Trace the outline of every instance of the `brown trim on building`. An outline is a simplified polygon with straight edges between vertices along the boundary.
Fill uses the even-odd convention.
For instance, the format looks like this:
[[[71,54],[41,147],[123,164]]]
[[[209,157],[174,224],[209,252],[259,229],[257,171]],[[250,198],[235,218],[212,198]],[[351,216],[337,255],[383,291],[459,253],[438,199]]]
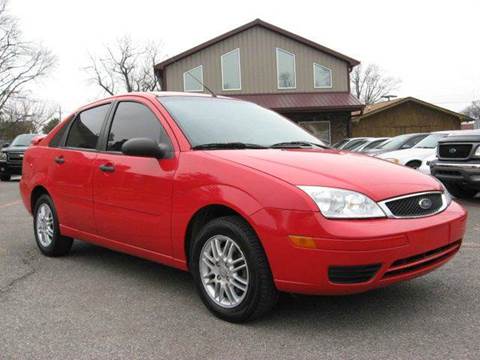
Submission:
[[[164,78],[163,74],[163,70],[166,66],[206,48],[232,36],[256,26],[260,26],[282,35],[286,37],[290,38],[315,49],[331,55],[348,63],[351,68],[361,63],[357,60],[349,57],[312,41],[295,34],[259,19],[255,19],[255,20],[223,34],[201,44],[168,59],[154,66],[156,74],[162,79]]]

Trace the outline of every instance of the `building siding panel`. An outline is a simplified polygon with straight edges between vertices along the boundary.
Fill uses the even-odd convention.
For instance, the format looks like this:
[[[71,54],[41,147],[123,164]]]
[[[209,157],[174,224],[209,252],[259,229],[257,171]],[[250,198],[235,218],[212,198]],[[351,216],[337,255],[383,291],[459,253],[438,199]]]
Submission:
[[[348,64],[344,61],[262,27],[256,26],[213,45],[167,66],[165,70],[168,91],[183,91],[183,73],[199,65],[204,65],[204,83],[217,92],[222,94],[265,93],[312,92],[348,92]],[[222,91],[221,65],[220,56],[236,48],[240,48],[242,83],[242,90]],[[276,54],[275,49],[278,47],[295,54],[296,65],[297,85],[296,89],[282,90],[277,90],[276,65]],[[332,88],[326,89],[315,89],[313,82],[313,66],[314,62],[332,69],[333,79]]]

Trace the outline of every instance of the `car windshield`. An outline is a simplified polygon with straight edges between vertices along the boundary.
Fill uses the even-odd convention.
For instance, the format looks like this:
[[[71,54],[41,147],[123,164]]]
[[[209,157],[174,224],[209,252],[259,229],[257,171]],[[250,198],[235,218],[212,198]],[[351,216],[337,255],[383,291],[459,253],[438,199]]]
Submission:
[[[30,145],[32,140],[36,135],[37,134],[24,134],[16,137],[13,141],[10,146],[13,147],[21,147],[28,146]]]
[[[390,150],[394,150],[398,148],[404,143],[412,136],[410,135],[400,135],[393,138],[377,148],[379,149]]]
[[[372,141],[362,149],[365,150],[366,150],[378,148],[383,143],[388,140],[386,139],[377,139]]]
[[[324,145],[320,140],[292,122],[278,114],[252,103],[230,99],[206,97],[182,96],[162,96],[157,98],[167,110],[179,126],[193,147],[209,144],[248,144],[263,147],[269,147],[273,145],[289,143],[306,144],[311,143]],[[233,148],[241,148],[239,145]]]
[[[439,140],[447,136],[449,134],[443,133],[439,133],[435,134],[435,133],[429,135],[422,140],[416,144],[415,148],[436,148],[437,145]]]

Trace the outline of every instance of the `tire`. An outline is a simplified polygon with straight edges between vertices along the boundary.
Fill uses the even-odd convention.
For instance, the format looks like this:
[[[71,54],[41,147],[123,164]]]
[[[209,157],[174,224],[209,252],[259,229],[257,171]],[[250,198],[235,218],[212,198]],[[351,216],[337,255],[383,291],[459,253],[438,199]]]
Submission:
[[[228,216],[215,219],[204,226],[192,243],[189,262],[190,268],[199,296],[208,309],[218,318],[235,323],[250,321],[259,318],[270,310],[276,303],[278,296],[266,256],[257,236],[249,224],[239,217],[235,216]],[[213,246],[217,240],[222,252],[216,252],[220,260],[216,263],[205,259],[204,254],[210,254],[209,258],[215,260]],[[231,253],[230,260],[234,259],[233,263],[223,261],[222,258],[227,257],[223,252]],[[236,272],[231,271],[233,267],[240,268],[245,264],[244,268]],[[208,279],[216,284],[205,284],[203,279]],[[225,251],[226,246],[229,241],[231,252]],[[219,297],[215,296],[218,282],[219,292]],[[223,291],[223,304],[221,295]]]
[[[478,192],[477,190],[457,184],[453,183],[445,183],[445,186],[450,193],[457,198],[464,199],[470,199],[474,197]]]
[[[3,174],[1,175],[0,176],[0,181],[10,181],[11,177],[11,175],[7,175]]]
[[[63,256],[69,253],[73,243],[73,238],[62,236],[59,230],[59,222],[55,207],[52,200],[48,195],[44,194],[39,197],[34,206],[34,232],[37,245],[42,253],[47,256],[54,257]]]
[[[414,169],[418,169],[421,166],[422,162],[418,160],[414,160],[412,161],[408,161],[410,162],[406,163],[406,166]]]

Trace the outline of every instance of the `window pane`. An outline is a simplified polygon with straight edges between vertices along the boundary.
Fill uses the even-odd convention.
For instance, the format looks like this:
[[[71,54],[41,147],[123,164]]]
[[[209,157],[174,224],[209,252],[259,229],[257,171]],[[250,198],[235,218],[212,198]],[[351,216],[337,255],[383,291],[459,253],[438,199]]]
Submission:
[[[66,121],[65,121],[62,127],[52,139],[49,144],[50,147],[58,147],[60,144],[67,129],[68,129],[68,125],[70,121],[70,119]]]
[[[133,102],[121,102],[118,106],[115,113],[108,138],[107,151],[121,151],[122,144],[131,138],[149,138],[159,143],[171,144],[159,121],[150,109],[144,105]]]
[[[327,68],[317,64],[314,64],[314,78],[315,88],[323,88],[327,87],[328,88],[332,87],[332,85],[331,70]]]
[[[299,125],[303,127],[306,130],[319,139],[328,144],[330,143],[330,123],[327,121],[307,121],[303,122],[300,122]]]
[[[70,130],[66,144],[67,147],[71,147],[91,149],[96,149],[98,139],[102,125],[111,104],[106,104],[81,112],[74,121]]]
[[[240,55],[239,48],[228,53],[223,55],[221,59],[222,65],[223,90],[240,90],[241,86],[240,69]]]
[[[195,68],[188,71],[184,73],[184,91],[203,91],[203,66],[199,66]]]
[[[296,88],[295,62],[295,56],[292,54],[285,51],[281,49],[277,49],[277,68],[278,84],[278,88]]]

